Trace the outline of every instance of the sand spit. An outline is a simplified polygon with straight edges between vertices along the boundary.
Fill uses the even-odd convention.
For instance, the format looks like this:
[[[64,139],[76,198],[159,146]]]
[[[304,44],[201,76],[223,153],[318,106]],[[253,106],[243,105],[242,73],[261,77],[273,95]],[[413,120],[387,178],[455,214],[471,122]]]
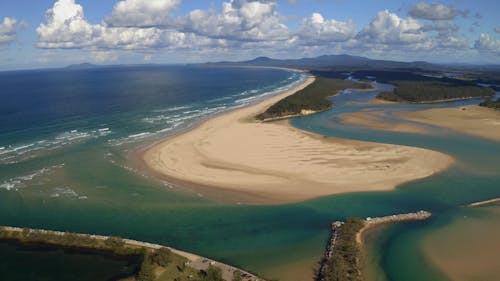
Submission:
[[[276,102],[312,83],[315,79],[311,76],[306,82],[287,92],[268,98],[257,104],[229,112],[206,121],[191,131],[178,135],[152,146],[143,153],[142,158],[146,164],[154,173],[173,183],[186,184],[210,194],[224,193],[228,195],[223,199],[246,203],[283,203],[300,201],[321,196],[348,192],[389,190],[405,182],[429,176],[446,168],[453,162],[452,158],[444,154],[429,150],[404,146],[383,144],[324,137],[299,130],[289,125],[287,121],[273,122],[256,122],[254,117]]]

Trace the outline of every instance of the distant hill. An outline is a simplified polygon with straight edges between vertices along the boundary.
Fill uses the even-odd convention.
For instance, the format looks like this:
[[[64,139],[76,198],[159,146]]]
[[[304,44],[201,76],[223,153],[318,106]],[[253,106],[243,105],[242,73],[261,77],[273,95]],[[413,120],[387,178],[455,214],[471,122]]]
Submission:
[[[217,62],[213,64],[232,65],[241,65],[264,66],[289,67],[320,68],[335,67],[358,68],[381,68],[385,69],[389,68],[396,69],[415,69],[438,70],[442,70],[448,67],[442,65],[432,64],[424,61],[404,62],[381,60],[375,60],[364,57],[343,54],[339,55],[323,55],[318,57],[295,59],[286,59],[282,60],[278,59],[274,59],[267,57],[258,57],[252,60],[236,62]]]
[[[79,64],[73,64],[65,67],[65,69],[88,69],[100,67],[101,66],[89,63],[81,63]]]

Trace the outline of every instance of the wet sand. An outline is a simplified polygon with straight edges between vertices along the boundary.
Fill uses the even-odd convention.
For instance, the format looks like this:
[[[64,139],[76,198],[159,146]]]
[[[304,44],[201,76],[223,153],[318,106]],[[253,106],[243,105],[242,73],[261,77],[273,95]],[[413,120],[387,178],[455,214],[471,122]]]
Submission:
[[[388,115],[388,114],[392,112],[387,112],[383,110],[377,109],[370,109],[357,112],[348,113],[341,115],[341,122],[345,124],[354,125],[374,129],[387,131],[391,131],[413,133],[427,134],[431,132],[426,128],[417,124],[413,124],[405,121],[404,120],[398,121],[391,119],[389,122],[386,117],[393,117]]]
[[[495,110],[478,106],[465,106],[467,107],[440,108],[425,110],[402,114],[402,117],[409,120],[446,128],[472,135],[498,141],[500,141],[500,111],[495,111]]]
[[[425,126],[430,125],[493,140],[500,141],[500,112],[490,109],[477,106],[466,106],[468,107],[439,108],[410,112],[395,112],[373,109],[356,112],[348,113],[341,115],[341,122],[345,124],[353,125],[387,131],[427,134],[439,133],[438,131],[429,129]],[[402,118],[400,120],[394,119],[394,116]]]
[[[299,130],[289,125],[287,121],[261,123],[255,121],[254,117],[279,100],[305,87],[315,80],[311,77],[306,82],[287,92],[266,99],[257,104],[229,112],[210,119],[188,132],[172,137],[149,148],[142,155],[145,164],[156,174],[170,182],[189,185],[205,193],[216,194],[223,193],[226,200],[239,200],[244,203],[263,203],[267,204],[295,202],[327,195],[351,192],[389,190],[405,182],[429,176],[445,169],[453,162],[452,158],[444,154],[429,150],[404,146],[383,144],[324,137]]]

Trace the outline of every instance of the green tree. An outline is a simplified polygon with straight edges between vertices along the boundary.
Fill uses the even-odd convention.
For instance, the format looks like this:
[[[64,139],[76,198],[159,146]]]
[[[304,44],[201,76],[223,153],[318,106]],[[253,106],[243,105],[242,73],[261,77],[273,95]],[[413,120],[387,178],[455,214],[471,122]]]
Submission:
[[[149,257],[147,256],[145,256],[143,261],[141,265],[141,268],[137,275],[137,281],[154,281],[155,276],[154,278],[153,266],[149,261]]]
[[[121,248],[120,247],[124,246],[125,242],[121,238],[117,237],[109,237],[104,241],[105,245],[113,249]]]
[[[233,274],[232,281],[241,281],[243,280],[241,271],[237,270],[233,271]]]
[[[222,277],[222,271],[220,268],[210,265],[209,266],[206,271],[201,271],[200,274],[200,281],[224,281],[224,279]]]
[[[172,254],[171,250],[165,247],[163,247],[155,251],[151,258],[153,263],[155,263],[163,267],[167,266],[171,261],[172,259]]]

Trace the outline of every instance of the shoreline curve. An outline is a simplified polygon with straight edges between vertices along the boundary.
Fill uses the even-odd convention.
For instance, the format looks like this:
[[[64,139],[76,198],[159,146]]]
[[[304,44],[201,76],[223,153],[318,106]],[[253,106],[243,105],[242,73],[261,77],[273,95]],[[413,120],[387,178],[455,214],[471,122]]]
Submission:
[[[423,178],[444,170],[453,163],[453,158],[442,153],[421,148],[326,137],[292,127],[287,121],[258,123],[253,117],[262,112],[276,102],[306,87],[316,79],[310,76],[305,82],[283,93],[271,96],[255,104],[223,113],[204,121],[190,130],[168,138],[152,145],[141,152],[140,159],[144,167],[153,175],[175,185],[182,186],[226,200],[242,203],[259,204],[274,204],[296,202],[328,195],[353,192],[390,190],[405,182]]]

